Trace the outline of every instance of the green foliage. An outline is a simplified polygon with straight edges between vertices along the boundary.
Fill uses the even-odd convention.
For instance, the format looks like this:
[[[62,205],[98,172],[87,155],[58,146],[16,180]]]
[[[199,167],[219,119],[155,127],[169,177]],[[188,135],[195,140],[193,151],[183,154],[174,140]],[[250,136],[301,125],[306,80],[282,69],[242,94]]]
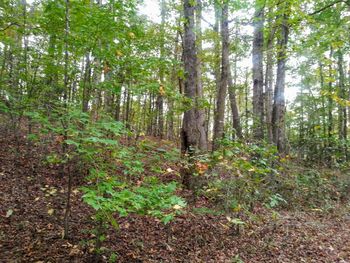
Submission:
[[[258,145],[252,144],[248,145],[237,141],[223,140],[221,143],[221,148],[217,151],[213,153],[209,162],[211,168],[207,175],[209,179],[207,185],[203,190],[203,194],[208,197],[216,203],[220,204],[226,211],[235,211],[239,210],[243,207],[248,208],[254,203],[259,202],[270,202],[271,194],[271,189],[274,184],[275,177],[279,176],[279,163],[275,148],[268,145]]]
[[[180,198],[174,195],[176,188],[176,184],[172,183],[165,185],[155,181],[154,182],[146,183],[142,186],[129,187],[124,183],[117,181],[117,178],[109,176],[107,174],[99,172],[100,173],[94,172],[89,178],[90,180],[99,182],[91,187],[84,187],[83,189],[84,193],[83,200],[95,209],[97,213],[108,215],[107,218],[111,219],[111,215],[118,212],[119,216],[126,216],[131,213],[135,213],[141,215],[149,215],[160,219],[165,223],[169,223],[180,210],[185,207],[186,203]]]
[[[173,160],[178,151],[167,151],[150,142],[141,141],[135,146],[127,146],[121,143],[122,137],[128,134],[122,123],[104,117],[96,121],[92,121],[88,114],[82,112],[78,109],[73,108],[64,115],[57,112],[54,119],[45,118],[40,112],[32,112],[27,114],[43,130],[47,130],[59,137],[64,133],[66,139],[57,141],[62,145],[66,145],[67,149],[64,156],[54,152],[46,157],[46,162],[50,164],[74,163],[84,171],[88,171],[87,183],[82,189],[84,193],[83,200],[96,211],[94,217],[97,223],[95,231],[96,239],[96,246],[104,241],[104,237],[109,225],[119,230],[117,216],[123,217],[131,214],[149,216],[159,219],[166,225],[173,220],[175,216],[181,213],[186,205],[185,201],[176,195],[177,184],[173,182],[166,184],[161,183],[156,177],[148,176],[144,177],[145,166],[144,159],[149,159],[154,167],[156,159],[159,166],[165,160]],[[160,170],[159,175],[164,171]],[[96,248],[98,253],[100,248]]]
[[[347,173],[342,175],[337,172],[325,169],[317,170],[310,168],[301,168],[291,164],[288,164],[288,170],[292,171],[284,176],[283,178],[279,178],[276,190],[282,194],[283,199],[287,200],[289,206],[300,207],[322,208],[329,209],[336,203],[343,199],[349,189],[349,182]]]
[[[281,204],[287,204],[287,201],[279,194],[278,193],[271,195],[269,198],[269,203],[266,205],[271,208],[275,208],[279,206]]]
[[[73,115],[79,119],[73,117],[69,119],[71,124],[80,124],[76,126],[74,125],[68,127],[68,139],[64,143],[73,147],[69,154],[71,158],[77,157],[82,162],[84,167],[90,167],[88,179],[89,185],[83,188],[85,194],[83,198],[86,203],[93,207],[97,214],[102,215],[99,219],[107,218],[112,225],[116,225],[113,218],[114,213],[124,216],[133,213],[161,218],[164,223],[168,223],[186,205],[184,201],[175,195],[176,187],[176,183],[171,183],[166,185],[160,183],[154,178],[145,179],[142,185],[134,186],[121,175],[136,176],[142,174],[144,170],[141,156],[135,156],[137,149],[125,146],[119,143],[118,139],[125,132],[122,124],[114,121],[103,120],[91,123],[84,115]],[[118,168],[122,168],[122,174],[115,173]],[[164,210],[168,211],[163,213]]]

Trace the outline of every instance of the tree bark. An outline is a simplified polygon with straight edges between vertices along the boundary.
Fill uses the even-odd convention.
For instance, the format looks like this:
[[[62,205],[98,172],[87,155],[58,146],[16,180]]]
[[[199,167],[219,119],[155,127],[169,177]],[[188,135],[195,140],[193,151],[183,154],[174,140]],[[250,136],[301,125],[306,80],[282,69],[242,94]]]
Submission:
[[[328,147],[332,147],[333,127],[333,100],[331,96],[329,94],[328,99]],[[333,70],[332,63],[330,63],[328,68],[329,74],[328,91],[331,95],[333,91],[333,82],[332,84]],[[330,55],[330,61],[332,61],[333,55],[333,49],[331,46]]]
[[[198,77],[199,79],[198,71],[196,43],[194,15],[194,8],[193,1],[189,0],[184,0],[184,18],[185,22],[184,29],[184,58],[185,80],[184,94],[191,102],[190,108],[184,113],[181,139],[182,143],[182,153],[186,153],[193,154],[197,151],[207,151],[207,143],[205,129],[205,114],[204,110],[199,108],[199,100],[202,99],[203,93],[202,89],[198,85]]]
[[[218,141],[224,137],[224,126],[225,104],[228,84],[229,70],[229,38],[228,15],[228,4],[226,0],[222,6],[221,23],[222,54],[221,69],[220,86],[217,95],[216,107],[214,123],[213,149],[213,151],[217,150],[219,146]]]
[[[90,94],[91,82],[91,70],[90,55],[90,51],[86,56],[85,61],[86,59],[84,78],[83,85],[82,104],[82,110],[83,112],[87,112],[89,107]]]
[[[338,72],[339,76],[338,83],[338,93],[340,98],[345,101],[347,99],[346,92],[345,83],[344,64],[343,66],[344,61],[342,49],[337,52],[338,66]],[[347,138],[347,113],[346,106],[341,103],[340,103],[338,107],[338,112],[339,118],[338,127],[339,139],[342,140],[346,140]]]
[[[156,119],[157,117],[157,128],[156,135],[162,139],[164,135],[164,100],[163,95],[161,90],[160,90],[158,95],[157,96],[156,106],[157,114]],[[165,0],[161,0],[161,36],[160,53],[160,57],[162,61],[164,60],[165,56],[165,33],[166,11],[166,5]],[[159,69],[159,73],[160,89],[164,88],[164,67],[162,64]]]
[[[346,143],[347,141],[347,109],[346,105],[342,104],[345,102],[343,102],[339,104],[338,108],[339,122],[338,121],[339,129],[339,138],[341,142],[341,149],[344,153],[346,160],[348,159],[348,151]],[[338,78],[339,76],[338,83],[338,88],[339,96],[343,101],[347,101],[347,94],[345,84],[344,62],[343,50],[338,50],[337,54],[338,66]]]
[[[65,39],[64,37],[65,52],[64,61],[65,59],[64,72],[64,91],[63,95],[64,105],[66,113],[68,113],[67,97],[68,91],[68,67],[69,59],[68,46],[69,24],[69,8],[70,2],[69,0],[65,0]],[[68,182],[67,189],[66,204],[64,218],[64,238],[68,238],[69,234],[69,219],[71,211],[71,200],[72,178],[72,173],[68,172]],[[65,156],[67,148],[66,142],[62,142],[62,155]],[[67,128],[65,123],[64,126],[64,140],[68,140],[67,132]],[[66,172],[65,171],[66,166],[65,163],[62,167],[62,173]],[[64,123],[64,121],[61,122]]]
[[[253,134],[255,139],[260,140],[264,138],[264,101],[263,92],[264,86],[263,65],[263,61],[264,29],[264,7],[260,3],[261,1],[257,0],[255,4],[254,27],[253,50],[252,54],[253,70]]]
[[[237,77],[237,55],[235,56],[234,67],[234,81],[232,78],[231,70],[229,67],[228,74],[228,90],[230,102],[232,117],[232,126],[234,131],[233,138],[237,137],[240,139],[244,138],[243,137],[242,130],[240,122],[240,116],[237,103],[236,97]]]
[[[286,72],[287,52],[287,48],[289,37],[289,14],[290,4],[287,2],[285,2],[283,7],[282,21],[280,27],[280,34],[278,39],[277,66],[276,83],[274,95],[274,100],[272,117],[273,131],[273,138],[274,142],[280,154],[285,154],[287,150],[286,145],[285,122],[285,80]]]
[[[273,49],[274,45],[275,29],[272,24],[272,19],[269,19],[269,33],[266,46],[266,53],[265,86],[265,104],[266,120],[267,134],[267,138],[270,143],[273,143],[272,120],[273,97],[273,88],[274,76],[273,72],[274,60],[273,54],[274,55]],[[270,8],[269,13],[273,12],[272,8]]]

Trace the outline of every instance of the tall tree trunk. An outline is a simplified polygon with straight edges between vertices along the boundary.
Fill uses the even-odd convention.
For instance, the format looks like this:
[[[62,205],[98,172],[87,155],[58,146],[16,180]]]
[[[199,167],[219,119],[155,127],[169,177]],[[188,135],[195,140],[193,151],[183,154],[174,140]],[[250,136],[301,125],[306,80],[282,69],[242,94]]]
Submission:
[[[167,115],[167,139],[170,140],[174,140],[175,135],[174,130],[174,99],[170,96],[169,95],[168,101],[168,105],[169,107]],[[179,85],[178,78],[178,68],[177,64],[174,64],[172,68],[171,77],[171,84],[174,89],[175,89],[175,87]],[[180,53],[179,43],[180,33],[181,32],[177,31],[176,35],[174,51],[174,61],[178,61],[180,57],[181,57],[179,53]]]
[[[326,109],[326,105],[325,96],[322,96],[322,125],[323,137],[326,138],[327,138],[327,132]],[[319,74],[320,80],[321,93],[325,92],[325,88],[324,73],[324,68],[322,62],[319,62],[319,70],[320,76]]]
[[[244,103],[245,121],[245,137],[248,137],[249,135],[249,112],[248,103],[249,89],[248,80],[249,72],[248,74],[248,69],[247,67],[245,76],[244,91]]]
[[[214,54],[215,52],[214,61],[214,69],[215,87],[215,91],[216,93],[213,97],[211,94],[210,101],[210,105],[214,105],[209,108],[207,125],[208,137],[209,138],[210,125],[211,117],[211,110],[213,113],[213,118],[215,123],[215,121],[216,115],[215,117],[216,111],[216,102],[217,92],[218,92],[220,88],[221,66],[221,46],[220,29],[220,25],[222,9],[220,5],[216,0],[214,3],[215,17],[214,30],[215,34],[214,41]]]
[[[90,95],[91,85],[91,73],[90,56],[90,52],[86,55],[85,62],[85,70],[83,83],[82,100],[82,110],[83,112],[87,112],[88,111]]]
[[[237,77],[237,54],[236,54],[234,62],[234,81],[232,78],[231,70],[229,67],[228,74],[228,90],[230,102],[232,117],[232,125],[234,132],[233,137],[243,138],[242,130],[240,122],[240,118],[236,97]]]
[[[332,96],[329,95],[328,98],[328,146],[329,148],[332,147],[333,127],[333,101]],[[331,95],[333,92],[333,82],[332,84],[333,71],[332,62],[329,65],[328,69],[329,73],[328,77],[329,77],[328,87],[328,91]],[[330,60],[331,62],[333,58],[333,49],[331,46],[330,55]]]
[[[128,129],[130,129],[131,110],[131,100],[132,96],[131,95],[132,91],[130,89],[130,84],[129,84],[126,90],[127,94],[126,95],[125,114],[124,119],[125,123],[125,127]]]
[[[264,7],[261,3],[262,1],[257,0],[255,3],[254,28],[253,49],[252,57],[253,67],[253,134],[255,139],[259,140],[263,139],[264,135],[264,101],[263,92],[264,86],[263,65],[263,61],[264,29]]]
[[[343,64],[344,62],[342,50],[338,50],[337,54],[338,72],[339,76],[338,77],[338,92],[339,96],[342,100],[346,100],[347,98],[346,94],[345,81],[344,66]],[[340,103],[338,107],[338,112],[339,118],[338,127],[339,139],[342,140],[346,140],[347,134],[347,115],[346,106],[342,105],[342,103]]]
[[[65,111],[64,115],[68,113],[67,97],[68,91],[68,68],[69,58],[68,47],[69,25],[69,8],[70,2],[69,0],[65,0],[65,36],[64,41],[65,51],[64,62],[65,60],[64,67],[64,91],[63,96]],[[66,204],[64,218],[64,238],[68,238],[69,232],[69,219],[71,211],[71,201],[72,179],[72,173],[68,172],[68,182],[67,189]],[[64,120],[62,122],[64,130],[64,140],[68,140],[67,131],[67,125]],[[62,155],[65,156],[67,148],[66,142],[62,142]],[[64,173],[66,165],[63,165],[63,169],[62,173]]]
[[[273,88],[274,76],[273,72],[274,60],[274,49],[273,51],[275,33],[276,29],[272,24],[272,19],[269,19],[269,33],[266,46],[266,57],[265,90],[265,106],[266,118],[267,134],[267,138],[270,143],[273,143],[272,122],[273,95]],[[272,14],[273,10],[271,7],[269,10],[269,14]]]
[[[159,74],[160,88],[156,103],[157,114],[156,119],[157,117],[157,128],[156,135],[162,139],[164,135],[164,97],[163,90],[165,86],[164,79],[164,67],[162,64],[159,70]],[[160,56],[161,60],[165,60],[165,33],[166,11],[166,4],[165,0],[161,0],[161,37],[160,52]]]
[[[343,151],[346,158],[347,159],[348,159],[348,155],[346,143],[347,141],[347,107],[341,103],[340,103],[338,107],[339,123],[338,122],[339,128],[339,138],[342,143],[342,151]],[[339,96],[342,100],[346,101],[347,99],[347,94],[345,84],[344,62],[343,52],[342,50],[338,50],[337,55],[339,80],[338,78],[338,88]]]
[[[192,0],[184,0],[184,39],[183,37],[184,45],[184,58],[185,80],[184,95],[191,100],[191,108],[184,113],[181,140],[182,138],[182,152],[192,154],[197,150],[202,151],[207,151],[207,143],[205,129],[205,111],[199,108],[199,100],[202,99],[203,93],[202,89],[198,85],[198,80],[199,76],[197,70],[198,68],[197,59],[194,14],[195,7]]]
[[[214,123],[213,149],[213,150],[217,150],[219,146],[218,141],[224,137],[224,120],[226,99],[228,83],[229,69],[229,37],[228,16],[228,3],[227,1],[222,5],[221,26],[222,51],[221,73],[220,86],[217,94],[216,109]]]
[[[202,92],[200,96],[203,97],[203,93],[202,72],[202,63],[201,59],[202,51],[202,7],[202,0],[196,0],[195,15],[195,21],[196,39],[197,59],[197,72],[198,76],[197,81],[197,90]],[[206,128],[209,126],[205,125],[206,142],[208,139],[208,131],[210,131]],[[206,114],[206,110],[203,111],[204,115],[204,123],[206,124],[206,119],[207,121]]]
[[[286,72],[287,52],[287,48],[289,37],[289,22],[290,4],[287,0],[283,5],[282,21],[280,27],[280,34],[278,39],[277,66],[276,83],[274,95],[274,99],[272,119],[273,127],[273,140],[276,145],[278,150],[281,154],[285,154],[287,150],[286,144],[285,123],[285,80]]]

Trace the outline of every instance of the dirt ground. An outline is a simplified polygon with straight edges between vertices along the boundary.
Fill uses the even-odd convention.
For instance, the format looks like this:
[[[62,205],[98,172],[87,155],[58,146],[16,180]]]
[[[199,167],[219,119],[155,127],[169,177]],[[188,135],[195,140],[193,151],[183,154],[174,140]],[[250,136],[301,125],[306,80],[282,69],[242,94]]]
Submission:
[[[125,218],[118,219],[121,228],[117,231],[111,228],[103,245],[107,255],[115,253],[115,262],[246,262],[281,262],[350,263],[350,212],[342,206],[330,215],[319,211],[301,212],[280,211],[280,215],[274,219],[262,208],[255,211],[260,219],[256,222],[249,224],[237,234],[227,225],[227,219],[223,216],[193,213],[193,207],[202,207],[206,200],[199,199],[196,203],[190,205],[185,213],[166,226],[152,218],[131,215]],[[77,178],[74,183],[70,239],[66,240],[62,239],[66,180],[61,177],[57,168],[43,165],[38,159],[35,150],[28,154],[23,146],[23,154],[16,155],[12,143],[1,138],[0,148],[0,262],[96,262],[90,241],[94,237],[91,231],[93,225],[91,209],[81,201],[81,194],[78,188],[82,181]],[[101,260],[108,263],[108,256],[104,256]]]

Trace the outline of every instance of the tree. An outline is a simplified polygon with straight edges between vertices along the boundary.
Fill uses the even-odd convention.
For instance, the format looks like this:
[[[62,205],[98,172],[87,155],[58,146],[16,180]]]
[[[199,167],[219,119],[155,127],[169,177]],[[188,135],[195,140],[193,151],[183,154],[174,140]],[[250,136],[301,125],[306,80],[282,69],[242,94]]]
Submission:
[[[286,153],[287,149],[286,145],[285,120],[285,84],[286,72],[287,52],[287,48],[289,37],[289,33],[290,27],[289,22],[290,10],[291,6],[289,1],[285,1],[284,3],[280,4],[280,8],[279,12],[281,13],[280,17],[278,18],[279,22],[279,31],[277,43],[277,65],[276,82],[274,94],[274,100],[272,116],[273,134],[273,140],[277,147],[280,153]]]
[[[163,96],[164,96],[163,92],[165,79],[164,76],[164,67],[161,65],[159,72],[160,89],[159,93],[157,97],[156,105],[157,111],[157,134],[155,134],[161,138],[163,138],[164,132],[164,103]],[[160,56],[161,60],[165,60],[165,38],[166,8],[166,4],[165,0],[161,0],[160,7],[161,5],[161,28],[160,32],[161,36],[160,51]]]
[[[182,130],[181,133],[181,148],[183,153],[193,154],[197,151],[207,151],[207,144],[205,128],[205,113],[200,104],[203,96],[203,90],[198,84],[198,77],[199,79],[198,69],[195,28],[194,17],[195,4],[189,0],[184,0],[184,27],[183,46],[185,78],[184,93],[185,97],[188,98],[188,108],[184,113]]]
[[[264,91],[263,59],[264,33],[264,13],[265,5],[264,1],[256,0],[255,3],[254,26],[253,49],[252,53],[253,75],[253,123],[254,121],[253,127],[254,131],[253,131],[255,139],[261,140],[264,136],[264,99],[263,95]]]
[[[221,58],[221,72],[219,86],[217,93],[216,108],[214,122],[213,148],[214,151],[218,149],[220,139],[222,139],[224,135],[224,121],[226,101],[228,83],[229,73],[229,32],[228,9],[228,1],[224,1],[222,5],[221,20],[221,27],[222,51]]]

